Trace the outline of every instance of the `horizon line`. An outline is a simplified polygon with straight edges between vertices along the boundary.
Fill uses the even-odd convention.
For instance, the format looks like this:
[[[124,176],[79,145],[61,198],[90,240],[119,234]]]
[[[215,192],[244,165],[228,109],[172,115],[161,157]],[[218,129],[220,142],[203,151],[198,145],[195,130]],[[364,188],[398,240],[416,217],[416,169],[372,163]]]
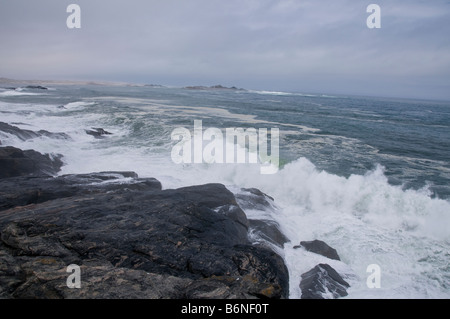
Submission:
[[[110,80],[89,80],[85,79],[81,80],[63,79],[58,80],[44,79],[15,79],[7,77],[0,77],[0,85],[3,82],[7,82],[21,84],[29,83],[40,84],[65,85],[87,85],[110,86],[123,86],[146,87],[152,87],[175,88],[183,89],[202,88],[213,90],[227,89],[251,92],[274,92],[292,94],[296,94],[324,96],[350,97],[371,98],[376,98],[397,99],[419,101],[442,102],[450,102],[450,98],[447,99],[441,98],[406,97],[393,95],[389,96],[385,95],[373,95],[349,93],[312,92],[294,91],[288,90],[284,91],[263,89],[255,89],[239,88],[236,86],[227,87],[220,84],[209,85],[197,84],[191,84],[182,86],[166,84],[145,83],[139,82],[120,81]],[[214,86],[222,86],[222,88],[214,88]]]

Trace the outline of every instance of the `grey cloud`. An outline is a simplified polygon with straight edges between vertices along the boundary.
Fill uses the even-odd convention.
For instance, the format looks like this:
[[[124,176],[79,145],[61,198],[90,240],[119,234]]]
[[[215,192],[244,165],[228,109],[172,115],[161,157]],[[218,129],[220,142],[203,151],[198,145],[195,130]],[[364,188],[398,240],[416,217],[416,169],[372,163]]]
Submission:
[[[0,44],[1,76],[16,77],[47,77],[139,81],[168,84],[227,84],[252,88],[381,95],[394,95],[399,94],[426,97],[450,98],[449,87],[441,82],[450,83],[450,26],[450,6],[447,1],[393,0],[374,0],[382,7],[382,29],[370,30],[365,26],[367,2],[343,0],[246,0],[242,1],[192,0],[129,0],[105,1],[91,0],[51,1],[0,0]],[[69,3],[78,3],[82,10],[82,29],[70,30],[64,25],[68,14],[64,11]]]

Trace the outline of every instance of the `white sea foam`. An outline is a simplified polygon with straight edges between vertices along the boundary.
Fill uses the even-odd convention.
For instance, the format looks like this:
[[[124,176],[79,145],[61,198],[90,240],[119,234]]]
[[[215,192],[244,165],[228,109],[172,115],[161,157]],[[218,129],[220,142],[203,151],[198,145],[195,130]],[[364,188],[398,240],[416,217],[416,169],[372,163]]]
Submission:
[[[0,92],[0,97],[8,97],[21,96],[25,96],[30,95],[28,96],[37,95],[44,95],[44,93],[40,93],[26,92],[19,90],[8,90]]]
[[[277,91],[251,91],[249,92],[254,93],[266,95],[276,95],[281,96],[286,95],[284,96],[294,95],[293,93]]]
[[[76,102],[72,102],[67,104],[62,107],[62,109],[70,109],[68,110],[82,109],[82,108],[94,105],[96,104],[94,102],[78,101]]]
[[[252,93],[254,93],[264,95],[284,96],[294,96],[313,97],[332,98],[337,98],[337,96],[321,94],[317,94],[299,93],[293,92],[273,91],[269,91],[261,90],[263,91],[254,90],[250,90],[247,92]]]
[[[445,287],[445,274],[433,275],[429,269],[439,264],[445,269],[448,258],[448,246],[450,239],[450,202],[430,198],[426,190],[418,191],[404,191],[400,187],[389,185],[381,167],[362,176],[356,175],[346,178],[318,171],[312,163],[304,158],[288,165],[276,175],[268,177],[250,176],[243,171],[233,177],[233,182],[239,185],[256,187],[274,197],[280,209],[273,217],[292,241],[285,249],[285,258],[290,269],[291,279],[291,297],[297,298],[301,295],[298,287],[300,274],[311,269],[317,261],[292,247],[302,240],[322,239],[337,248],[342,258],[355,273],[348,272],[353,289],[350,297],[358,298],[370,295],[374,297],[395,298],[413,297],[417,298],[432,297],[448,297]],[[376,262],[382,267],[384,283],[380,291],[369,290],[365,284],[367,266]],[[433,266],[426,260],[419,262],[425,256],[433,260]]]

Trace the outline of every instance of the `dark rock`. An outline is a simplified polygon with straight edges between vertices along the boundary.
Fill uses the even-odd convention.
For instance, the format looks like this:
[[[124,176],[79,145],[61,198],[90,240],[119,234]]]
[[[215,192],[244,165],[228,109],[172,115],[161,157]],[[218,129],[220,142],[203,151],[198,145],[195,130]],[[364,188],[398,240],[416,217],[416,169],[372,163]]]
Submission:
[[[37,132],[30,130],[21,129],[15,126],[2,122],[0,122],[0,131],[13,135],[24,141],[27,140],[39,137],[44,136],[55,139],[71,139],[69,138],[71,137],[64,133],[57,133],[49,132],[45,130],[41,130]]]
[[[255,243],[262,244],[271,247],[271,245],[275,245],[281,248],[290,240],[280,231],[280,226],[275,220],[265,219],[251,219],[249,222],[249,232],[250,236]],[[264,212],[274,212],[274,199],[268,195],[255,188],[242,188],[235,196],[239,206],[244,210],[258,210]]]
[[[55,133],[53,132],[49,132],[45,130],[39,130],[37,133],[40,135],[38,136],[43,136],[54,139],[67,140],[71,140],[71,137],[65,133],[59,133],[61,132]]]
[[[29,130],[24,130],[19,128],[15,126],[13,126],[3,122],[0,122],[0,131],[13,135],[17,137],[22,140],[26,140],[35,138],[40,136],[39,134],[33,131]]]
[[[259,242],[264,241],[268,242],[281,248],[283,248],[285,243],[289,242],[289,239],[280,231],[278,223],[272,220],[249,220],[249,231],[252,237],[256,238],[255,240]]]
[[[273,209],[273,205],[274,199],[268,195],[255,188],[242,188],[240,192],[235,195],[238,202],[241,208],[245,210],[248,209],[260,210],[264,211]]]
[[[320,264],[315,267],[301,276],[300,288],[302,292],[301,299],[335,299],[346,296],[348,295],[347,290],[350,286],[332,267],[327,264]]]
[[[4,179],[0,179],[0,211],[15,207],[41,203],[55,199],[71,197],[79,195],[83,195],[94,194],[103,192],[118,191],[124,192],[133,191],[148,191],[161,190],[162,187],[160,182],[153,178],[139,179],[136,173],[132,172],[103,172],[99,173],[71,175],[65,175],[54,178],[28,177],[19,177]],[[120,182],[125,178],[132,178],[130,182],[126,183]]]
[[[63,164],[60,155],[53,156],[47,155],[49,154],[44,155],[32,150],[28,150],[24,151],[17,148],[8,146],[9,147],[0,147],[0,179],[19,176],[42,175],[46,175],[50,176],[54,175],[59,171]]]
[[[35,89],[44,90],[48,90],[48,88],[38,85],[29,85],[24,88],[29,89]]]
[[[165,88],[165,86],[158,84],[145,84],[142,86],[146,87],[157,88]]]
[[[96,138],[104,138],[104,135],[111,135],[113,134],[109,132],[104,130],[103,128],[92,128],[92,130],[86,130],[86,133],[95,137]]]
[[[316,240],[312,241],[301,241],[300,246],[296,246],[293,248],[297,248],[304,247],[307,251],[322,255],[328,258],[336,260],[340,260],[340,258],[336,250],[324,242],[319,240]]]
[[[185,298],[190,299],[249,299],[266,298],[270,299],[275,298],[281,294],[280,287],[276,287],[270,284],[256,280],[251,276],[248,275],[244,276],[213,276],[213,277],[196,280],[187,286],[185,290]]]
[[[247,231],[249,227],[249,221],[247,217],[240,207],[236,205],[232,204],[228,204],[221,207],[217,209],[217,212],[226,216],[231,219],[238,224],[239,224]]]
[[[288,272],[282,258],[270,249],[252,245],[247,238],[248,222],[245,215],[240,209],[232,193],[219,183],[162,191],[160,183],[153,179],[139,179],[132,173],[118,173],[110,172],[67,176],[55,178],[17,178],[18,188],[24,187],[30,195],[35,189],[36,199],[27,199],[33,203],[0,211],[0,297],[7,298],[248,298],[287,298],[289,289]],[[65,285],[68,275],[65,271],[69,264],[78,264],[81,268],[81,289],[70,289]],[[129,183],[116,183],[114,175],[129,176]],[[41,185],[38,191],[33,185]]]
[[[184,298],[184,288],[193,282],[193,280],[165,275],[151,273],[141,270],[119,267],[115,267],[109,263],[102,263],[98,261],[85,261],[81,266],[81,289],[69,289],[66,285],[66,281],[69,275],[66,271],[68,265],[59,258],[49,256],[21,257],[20,262],[14,265],[2,263],[5,259],[0,261],[0,265],[5,265],[4,269],[11,266],[15,273],[5,274],[0,267],[0,298],[41,299],[135,299],[177,299]],[[20,259],[16,256],[15,260]]]

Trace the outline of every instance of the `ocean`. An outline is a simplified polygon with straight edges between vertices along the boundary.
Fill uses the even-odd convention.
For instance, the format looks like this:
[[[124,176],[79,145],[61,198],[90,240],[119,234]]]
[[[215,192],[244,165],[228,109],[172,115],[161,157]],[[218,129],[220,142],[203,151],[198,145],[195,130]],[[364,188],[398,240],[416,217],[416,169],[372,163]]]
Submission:
[[[24,141],[0,131],[0,144],[52,154],[62,154],[64,165],[59,175],[109,171],[134,171],[141,177],[153,177],[161,181],[164,189],[210,183],[221,183],[237,195],[244,188],[256,188],[274,198],[274,206],[264,211],[256,209],[245,211],[249,218],[275,220],[290,241],[277,251],[284,258],[290,274],[290,298],[297,299],[301,294],[299,286],[301,275],[319,263],[326,262],[339,271],[350,284],[347,298],[450,298],[450,102],[390,98],[225,89],[188,89],[171,86],[93,85],[53,85],[47,90],[33,88],[0,89],[0,121],[28,130],[66,133],[71,138],[61,139],[43,136]],[[203,163],[188,162],[177,164],[173,161],[172,151],[177,142],[170,137],[178,127],[194,132],[194,121],[202,121],[202,129],[215,128],[225,132],[227,128],[279,130],[278,172],[271,174],[261,174],[261,166],[253,163]],[[321,239],[337,250],[342,261],[331,260],[295,247],[302,241]],[[373,287],[367,284],[371,265],[379,265],[379,286]],[[85,133],[99,127],[112,134],[99,138]]]

